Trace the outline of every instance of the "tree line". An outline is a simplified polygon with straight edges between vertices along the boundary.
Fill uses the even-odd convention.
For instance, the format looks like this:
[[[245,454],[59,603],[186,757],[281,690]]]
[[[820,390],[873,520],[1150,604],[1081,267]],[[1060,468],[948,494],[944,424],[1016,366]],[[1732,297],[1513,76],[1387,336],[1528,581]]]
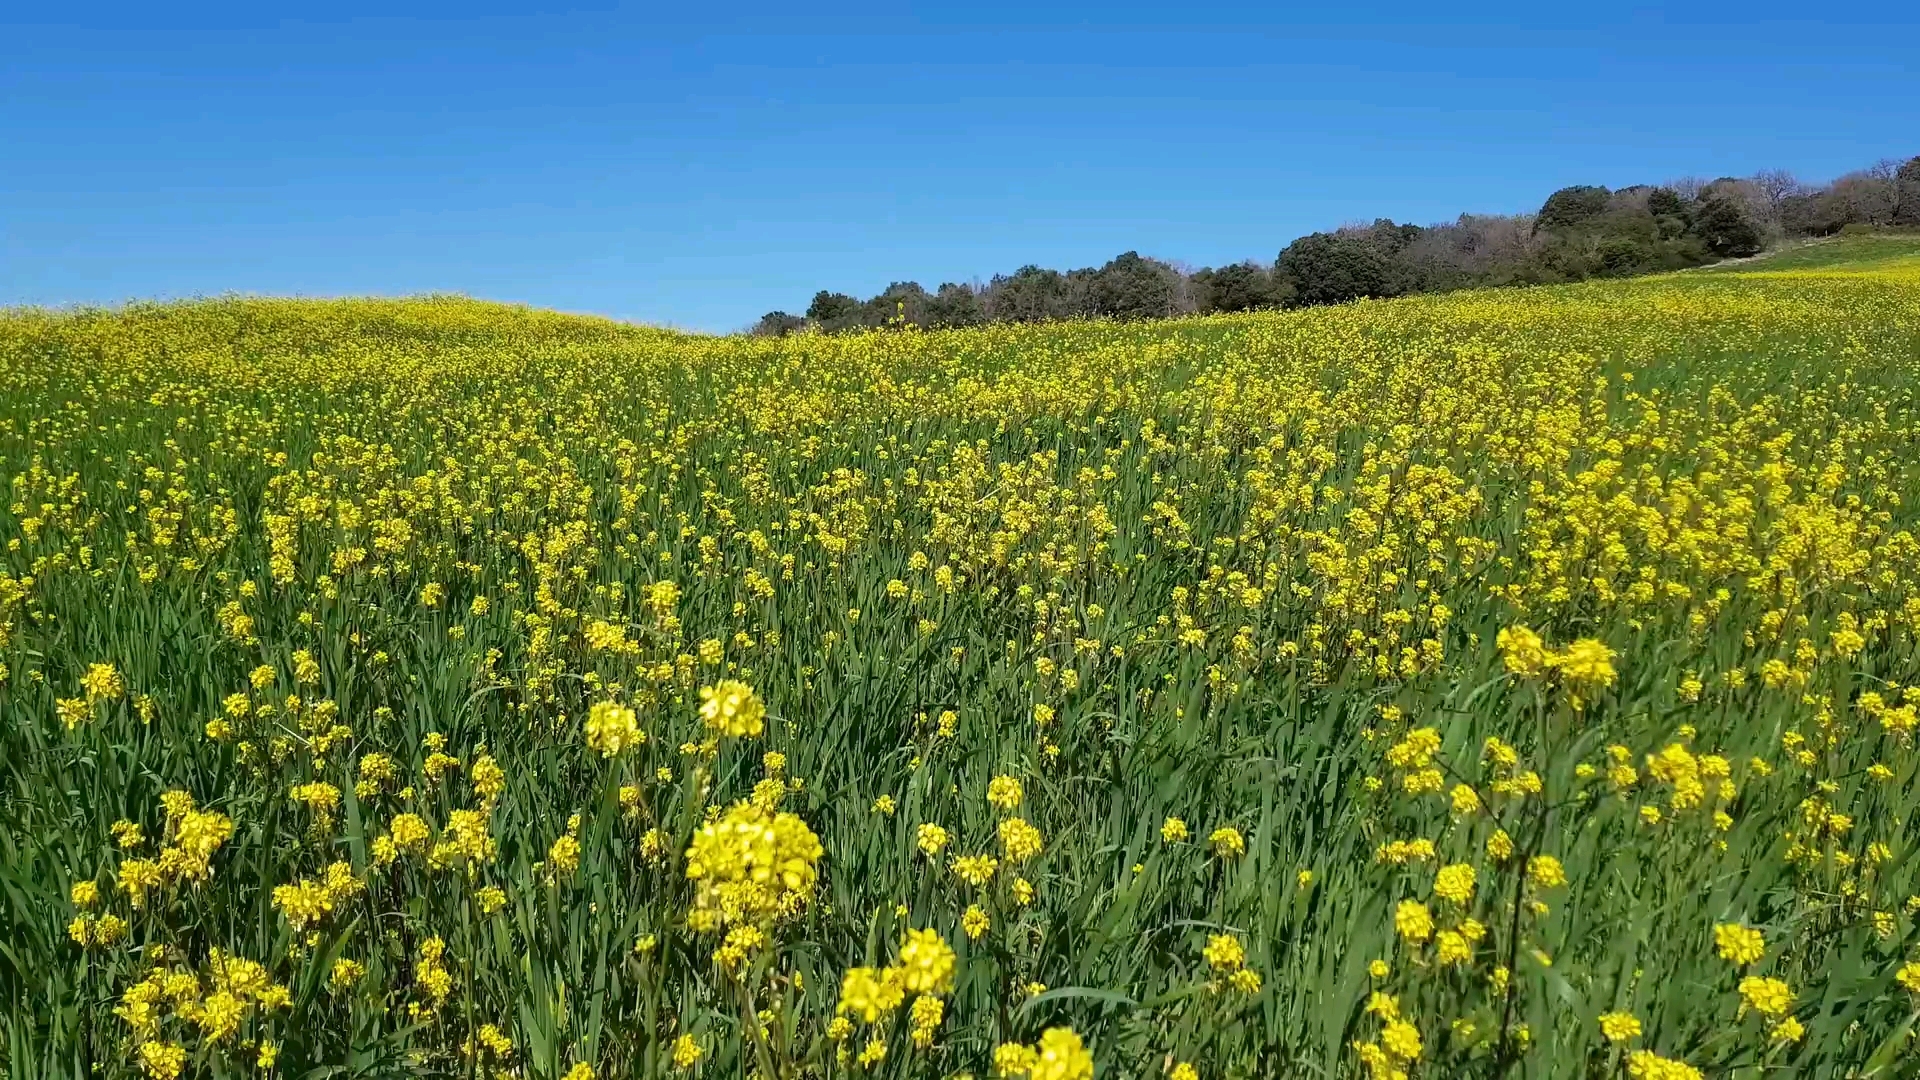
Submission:
[[[1421,227],[1382,219],[1300,237],[1281,250],[1271,265],[1250,261],[1192,271],[1130,250],[1100,266],[1062,271],[1028,265],[984,283],[944,283],[931,292],[916,282],[897,282],[869,300],[822,289],[802,314],[771,311],[751,328],[756,335],[780,335],[812,329],[828,332],[907,325],[935,328],[1079,318],[1135,319],[1306,306],[1481,286],[1554,283],[1679,269],[1753,254],[1788,238],[1823,237],[1846,231],[1920,227],[1920,155],[1904,162],[1890,159],[1822,185],[1804,184],[1785,171],[1766,171],[1747,178],[1694,179],[1616,189],[1582,184],[1557,190],[1531,215],[1462,215],[1454,221]]]

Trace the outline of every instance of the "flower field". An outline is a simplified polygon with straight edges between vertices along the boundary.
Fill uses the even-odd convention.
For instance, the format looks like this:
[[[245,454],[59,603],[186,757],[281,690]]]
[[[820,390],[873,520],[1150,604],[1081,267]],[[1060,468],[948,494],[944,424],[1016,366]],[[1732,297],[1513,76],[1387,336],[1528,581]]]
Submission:
[[[10,1076],[884,1077],[1069,1078],[1912,1076],[1920,1058],[1920,783],[1920,263],[1703,274],[1135,325],[1081,324],[773,339],[704,338],[468,301],[211,301],[100,312],[0,314],[0,846],[0,1059]]]

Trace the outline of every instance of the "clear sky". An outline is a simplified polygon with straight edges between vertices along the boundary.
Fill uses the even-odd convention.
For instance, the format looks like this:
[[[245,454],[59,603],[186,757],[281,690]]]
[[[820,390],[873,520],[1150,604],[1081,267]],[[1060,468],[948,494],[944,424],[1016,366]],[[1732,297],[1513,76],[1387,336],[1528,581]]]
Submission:
[[[1521,212],[1566,183],[1621,184],[1783,167],[1819,181],[1887,156],[1920,154],[1920,4],[1527,3],[1503,7],[1446,5],[960,2],[858,6],[738,3],[414,6],[341,0],[285,17],[286,4],[0,4],[0,304],[101,303],[228,292],[317,295],[448,291],[714,331],[738,330],[769,309],[801,310],[822,286],[868,296],[895,280],[969,280],[1031,264],[1093,266],[1126,249],[1197,266],[1273,256],[1293,236],[1357,219],[1446,220],[1461,211]]]

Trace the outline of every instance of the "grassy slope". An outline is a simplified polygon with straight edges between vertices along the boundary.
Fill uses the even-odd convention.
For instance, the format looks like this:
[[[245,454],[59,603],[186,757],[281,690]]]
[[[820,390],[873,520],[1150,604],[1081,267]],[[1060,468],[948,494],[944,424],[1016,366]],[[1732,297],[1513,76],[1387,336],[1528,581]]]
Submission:
[[[1885,234],[1863,237],[1836,238],[1818,241],[1769,253],[1749,260],[1736,260],[1705,268],[1708,273],[1766,273],[1794,271],[1851,272],[1882,271],[1920,263],[1920,235]]]

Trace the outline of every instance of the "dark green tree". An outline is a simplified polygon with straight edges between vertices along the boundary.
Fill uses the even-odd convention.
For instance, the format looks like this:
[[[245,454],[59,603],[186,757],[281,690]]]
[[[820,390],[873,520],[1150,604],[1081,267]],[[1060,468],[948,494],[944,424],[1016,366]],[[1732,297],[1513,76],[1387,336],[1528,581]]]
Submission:
[[[1359,298],[1392,295],[1389,263],[1377,245],[1365,237],[1330,233],[1314,233],[1296,240],[1281,251],[1274,267],[1274,277],[1285,279],[1291,286],[1295,303],[1302,305],[1335,304]]]
[[[750,332],[755,336],[779,337],[796,332],[805,327],[806,317],[775,310],[764,315],[754,324]]]
[[[1892,216],[1894,224],[1900,226],[1920,226],[1920,156],[1916,156],[1899,167],[1894,176],[1895,207]]]
[[[1577,185],[1563,188],[1550,195],[1536,215],[1535,232],[1549,232],[1578,228],[1607,211],[1611,192],[1604,186]]]
[[[806,312],[806,317],[826,330],[835,331],[849,328],[858,323],[862,308],[861,302],[851,295],[823,290],[815,295]]]
[[[1203,312],[1236,312],[1254,310],[1271,306],[1275,303],[1269,273],[1250,263],[1237,263],[1213,269],[1204,269],[1194,275],[1193,282],[1198,293],[1197,306]]]
[[[1647,211],[1656,217],[1675,217],[1683,219],[1687,217],[1688,209],[1686,202],[1677,192],[1667,187],[1657,187],[1648,192],[1646,204]]]
[[[861,306],[859,325],[870,327],[883,327],[908,324],[919,326],[928,326],[927,303],[930,298],[925,289],[916,282],[896,282]]]
[[[1852,220],[1846,201],[1829,191],[1815,191],[1789,195],[1781,200],[1778,211],[1781,228],[1789,234],[1804,236],[1827,236],[1835,234]]]
[[[1739,198],[1717,193],[1701,198],[1695,214],[1693,231],[1714,255],[1724,258],[1734,258],[1750,256],[1762,250],[1763,242],[1759,229]]]
[[[1009,275],[997,275],[990,284],[988,292],[988,306],[994,321],[1033,322],[1065,317],[1070,310],[1066,278],[1057,271],[1029,264]]]
[[[942,284],[934,295],[928,299],[926,307],[929,327],[949,328],[979,325],[987,321],[986,312],[979,295],[972,287],[951,282]]]
[[[1111,260],[1097,271],[1089,282],[1092,313],[1107,318],[1130,320],[1167,317],[1174,313],[1174,300],[1179,281],[1178,274],[1167,264],[1141,256],[1130,250]]]

